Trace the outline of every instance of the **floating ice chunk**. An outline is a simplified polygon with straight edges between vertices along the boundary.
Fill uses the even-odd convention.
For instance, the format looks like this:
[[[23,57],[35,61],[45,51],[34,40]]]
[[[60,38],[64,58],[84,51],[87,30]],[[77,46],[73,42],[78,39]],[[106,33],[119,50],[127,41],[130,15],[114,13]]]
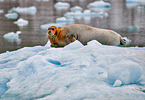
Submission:
[[[92,10],[99,11],[102,10],[100,11],[104,10],[102,11],[109,9],[111,7],[110,3],[105,2],[101,0],[102,1],[96,1],[89,4],[88,4],[87,8],[91,9]]]
[[[85,18],[86,17],[96,17],[98,14],[94,12],[91,12],[91,10],[84,10],[84,14],[83,12]]]
[[[37,11],[36,7],[34,6],[30,7],[22,8],[18,7],[16,8],[16,12],[21,13],[31,14],[35,14]]]
[[[64,14],[65,17],[70,18],[76,18],[81,17],[79,18],[84,17],[107,17],[108,15],[108,13],[104,12],[98,12],[100,13],[92,12],[89,10],[84,10],[84,12],[79,11],[73,12],[68,12]]]
[[[138,5],[138,1],[140,0],[126,0],[126,4],[128,8],[134,8]]]
[[[108,73],[108,79],[109,83],[114,84],[116,80],[118,80],[122,81],[122,84],[127,84],[138,83],[140,80],[142,74],[141,70],[142,70],[139,64],[135,62],[131,61],[121,61],[112,65],[110,65]]]
[[[141,10],[145,10],[145,6],[137,6],[137,8],[136,9],[140,11]]]
[[[64,17],[60,17],[62,18],[57,18],[56,21],[56,23],[64,25],[70,24],[74,24],[75,20],[74,22],[74,19],[70,18],[72,19],[69,19]]]
[[[145,5],[145,0],[138,0],[139,5]]]
[[[84,45],[80,42],[77,40],[64,47],[65,50],[74,50],[82,48]]]
[[[18,18],[18,14],[16,13],[7,13],[9,14],[5,14],[5,18],[6,17],[9,19],[17,19]]]
[[[0,9],[0,14],[5,12],[4,11],[3,9]]]
[[[127,29],[125,30],[130,31],[138,31],[140,29],[136,26],[130,26],[125,28]]]
[[[51,23],[47,24],[41,25],[41,29],[47,29],[52,26],[62,27],[63,25],[62,24],[54,23]]]
[[[79,6],[75,6],[75,7],[70,8],[70,10],[75,12],[76,11],[82,11],[83,9],[83,8]]]
[[[21,34],[21,31],[17,31],[16,33],[12,32],[5,34],[3,37],[7,39],[18,39],[19,38],[19,34]]]
[[[61,10],[70,8],[70,4],[69,3],[57,2],[54,6],[56,9]]]
[[[70,18],[80,18],[78,17],[82,18],[80,17],[85,17],[85,16],[86,12],[84,15],[84,13],[80,11],[75,11],[77,12],[68,12],[64,14],[65,17]],[[87,15],[86,16],[88,16],[88,12]],[[90,13],[89,16],[91,15]]]
[[[20,27],[29,25],[28,24],[28,21],[21,18],[18,19],[18,20],[13,23],[16,24]]]
[[[35,6],[30,6],[32,7],[23,7],[25,8],[19,7],[10,9],[9,12],[17,12],[21,14],[34,14],[38,11],[37,10]]]
[[[81,17],[83,16],[83,13],[79,11],[75,12],[68,12],[63,15],[66,16],[68,18]]]
[[[19,38],[19,34],[21,34],[21,31],[17,31],[16,33],[12,32],[10,32],[4,35],[3,37],[9,41],[10,42],[15,42],[20,43],[21,41]]]
[[[113,85],[115,87],[121,86],[122,85],[122,81],[118,80],[117,79]]]

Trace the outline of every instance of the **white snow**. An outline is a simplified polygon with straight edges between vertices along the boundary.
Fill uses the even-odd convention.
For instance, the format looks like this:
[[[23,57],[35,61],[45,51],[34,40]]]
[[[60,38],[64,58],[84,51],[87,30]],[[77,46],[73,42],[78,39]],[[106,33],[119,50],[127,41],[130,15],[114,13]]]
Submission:
[[[109,46],[103,45],[95,40],[90,42],[84,47],[78,40],[68,45],[63,48],[51,48],[49,41],[45,46],[25,47],[16,51],[4,53],[0,54],[0,90],[1,88],[0,95],[2,100],[16,100],[14,99],[23,100],[37,100],[82,100],[109,100],[107,99],[116,100],[123,100],[127,99],[140,100],[144,100],[145,95],[144,91],[145,85],[145,48],[139,49],[138,51],[138,47],[134,48],[121,47],[113,46]]]
[[[20,27],[27,26],[29,22],[28,21],[23,19],[24,18],[19,18],[18,20],[13,23],[16,24]]]
[[[5,18],[6,17],[9,19],[17,19],[18,18],[18,14],[16,13],[7,13],[9,14],[5,14]]]

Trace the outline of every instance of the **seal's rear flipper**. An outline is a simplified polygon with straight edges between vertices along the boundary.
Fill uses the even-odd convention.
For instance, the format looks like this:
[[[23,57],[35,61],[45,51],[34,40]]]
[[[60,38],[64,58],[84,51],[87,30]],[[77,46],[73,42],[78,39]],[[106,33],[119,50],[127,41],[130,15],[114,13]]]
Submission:
[[[126,45],[126,40],[121,37],[120,38],[120,45]]]

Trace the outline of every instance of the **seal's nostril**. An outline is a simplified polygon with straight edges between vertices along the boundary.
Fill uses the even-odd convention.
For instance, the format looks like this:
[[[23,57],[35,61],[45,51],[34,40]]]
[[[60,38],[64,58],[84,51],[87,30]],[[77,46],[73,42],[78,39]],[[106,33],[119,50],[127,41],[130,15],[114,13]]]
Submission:
[[[48,34],[52,33],[50,32],[52,31],[48,31]]]

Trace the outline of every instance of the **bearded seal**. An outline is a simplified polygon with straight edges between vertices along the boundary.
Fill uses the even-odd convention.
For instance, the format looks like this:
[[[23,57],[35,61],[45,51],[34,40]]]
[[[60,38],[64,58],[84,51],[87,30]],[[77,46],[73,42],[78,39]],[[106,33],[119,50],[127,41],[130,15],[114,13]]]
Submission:
[[[112,30],[106,29],[96,28],[91,26],[80,24],[72,24],[68,25],[61,27],[52,26],[48,28],[48,37],[51,43],[51,46],[54,47],[61,47],[65,46],[70,43],[75,41],[76,40],[80,41],[82,44],[86,45],[87,43],[88,42],[92,40],[96,40],[102,44],[107,45],[115,45],[115,46],[119,45],[123,45],[125,44],[125,40],[121,37],[121,35]]]

